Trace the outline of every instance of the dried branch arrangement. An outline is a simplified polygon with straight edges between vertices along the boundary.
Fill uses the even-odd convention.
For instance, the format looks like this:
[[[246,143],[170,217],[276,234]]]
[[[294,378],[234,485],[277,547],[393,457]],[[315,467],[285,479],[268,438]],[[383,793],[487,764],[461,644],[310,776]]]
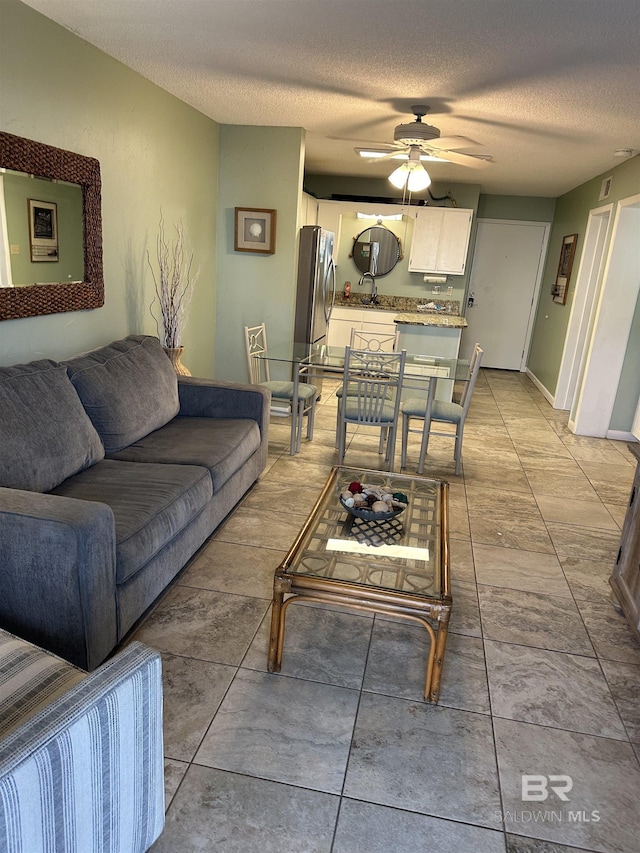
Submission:
[[[192,273],[193,253],[188,251],[184,228],[181,222],[175,225],[175,237],[171,244],[166,236],[164,220],[161,214],[156,249],[157,275],[147,251],[147,258],[154,282],[156,295],[150,307],[150,311],[157,325],[159,337],[163,347],[167,349],[174,349],[182,346],[181,337],[187,318],[194,284],[198,280],[199,270]],[[157,302],[159,307],[159,317],[153,312]]]

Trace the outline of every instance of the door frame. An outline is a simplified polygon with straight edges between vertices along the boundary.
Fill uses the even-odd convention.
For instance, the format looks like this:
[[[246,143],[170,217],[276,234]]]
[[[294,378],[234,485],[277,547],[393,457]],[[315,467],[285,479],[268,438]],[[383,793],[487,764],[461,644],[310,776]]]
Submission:
[[[500,225],[509,225],[542,227],[544,230],[534,288],[528,318],[519,370],[521,372],[525,372],[533,332],[536,308],[538,303],[545,266],[551,229],[551,223],[542,221],[503,219],[483,217],[477,219],[476,230],[473,255],[471,261],[468,284],[468,291],[465,297],[465,302],[472,289],[475,255],[481,223]]]
[[[606,438],[608,433],[627,347],[634,311],[640,288],[637,275],[637,236],[640,219],[640,193],[617,202],[612,230],[605,265],[602,284],[597,302],[593,330],[588,345],[581,385],[569,421],[569,428],[576,434]]]
[[[5,201],[4,188],[4,174],[0,171],[0,287],[11,287],[13,286],[9,244]]]
[[[640,398],[638,404],[635,415],[631,430],[632,435],[640,442]]]
[[[602,273],[605,261],[605,249],[612,224],[614,203],[590,210],[585,234],[584,243],[577,274],[574,293],[553,404],[556,409],[571,410],[575,399],[579,380],[583,370],[597,301],[598,288],[602,280]]]

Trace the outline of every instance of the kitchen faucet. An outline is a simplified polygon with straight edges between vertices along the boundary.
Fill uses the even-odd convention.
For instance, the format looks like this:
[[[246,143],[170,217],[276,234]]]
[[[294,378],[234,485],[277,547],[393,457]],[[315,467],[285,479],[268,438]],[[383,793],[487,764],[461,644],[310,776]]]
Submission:
[[[369,278],[371,281],[372,290],[371,291],[371,296],[369,300],[365,300],[364,296],[361,301],[365,304],[369,303],[374,304],[378,303],[377,287],[375,277],[372,272],[364,272],[359,281],[359,286],[363,286],[365,282],[365,279]]]

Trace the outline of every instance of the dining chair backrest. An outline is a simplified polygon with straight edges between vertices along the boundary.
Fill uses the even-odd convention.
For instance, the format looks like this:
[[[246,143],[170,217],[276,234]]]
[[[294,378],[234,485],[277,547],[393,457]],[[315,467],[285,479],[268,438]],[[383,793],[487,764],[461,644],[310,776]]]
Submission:
[[[477,379],[483,353],[482,349],[476,342],[470,362],[468,381],[465,383],[460,401],[465,417],[470,404],[473,391]]]
[[[265,359],[257,357],[266,355],[268,351],[267,345],[266,328],[264,323],[251,327],[245,326],[245,339],[249,379],[250,383],[259,384],[264,381],[270,381],[269,362]]]
[[[405,369],[406,351],[388,353],[353,349],[349,345],[345,350],[345,366],[343,384],[343,395],[349,402],[348,421],[372,425],[382,424],[388,422],[390,399],[397,419],[400,402],[400,390]]]
[[[357,350],[366,350],[372,352],[392,352],[397,351],[399,335],[399,327],[396,326],[396,333],[368,331],[351,328],[350,347]]]

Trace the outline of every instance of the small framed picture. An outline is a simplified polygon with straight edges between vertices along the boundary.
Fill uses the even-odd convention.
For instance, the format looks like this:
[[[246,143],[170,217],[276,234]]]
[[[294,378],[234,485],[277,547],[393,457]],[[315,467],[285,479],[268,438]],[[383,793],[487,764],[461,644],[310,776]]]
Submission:
[[[564,236],[561,249],[558,270],[555,282],[551,292],[554,302],[565,305],[567,298],[568,290],[578,237],[577,233]]]
[[[29,213],[29,227],[31,258],[31,262],[55,262],[59,260],[57,213],[57,205],[50,202],[28,199]]]
[[[275,253],[276,222],[276,210],[268,209],[250,209],[235,207],[234,251],[238,251],[269,254]]]

